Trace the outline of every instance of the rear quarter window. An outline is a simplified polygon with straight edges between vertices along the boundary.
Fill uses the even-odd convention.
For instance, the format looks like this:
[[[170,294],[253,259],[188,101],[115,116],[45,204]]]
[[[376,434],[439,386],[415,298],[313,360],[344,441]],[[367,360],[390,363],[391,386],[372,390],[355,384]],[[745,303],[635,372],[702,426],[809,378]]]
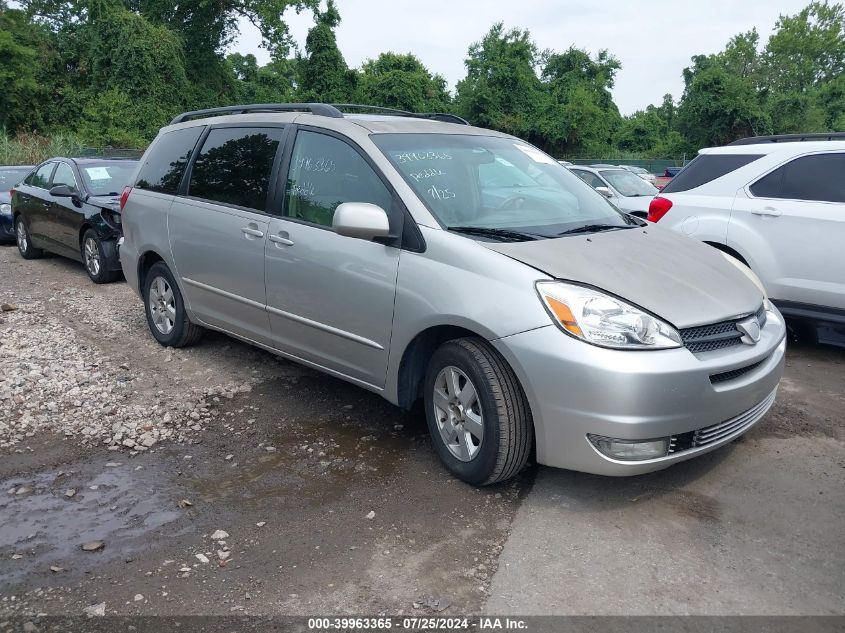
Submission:
[[[663,189],[663,193],[671,193],[687,191],[703,185],[732,172],[760,158],[764,155],[738,154],[701,154],[694,159],[677,174]]]
[[[176,194],[184,174],[188,162],[200,136],[204,130],[203,126],[193,127],[170,131],[160,136],[150,150],[139,172],[135,187],[167,194]]]
[[[845,152],[813,155],[797,158],[767,175],[750,186],[750,191],[755,197],[828,202],[845,202]]]

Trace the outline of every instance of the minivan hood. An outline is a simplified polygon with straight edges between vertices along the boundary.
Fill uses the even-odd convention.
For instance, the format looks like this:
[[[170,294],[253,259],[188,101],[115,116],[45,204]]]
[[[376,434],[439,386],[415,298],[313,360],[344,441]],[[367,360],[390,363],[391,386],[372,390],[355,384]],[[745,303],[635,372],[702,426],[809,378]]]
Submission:
[[[668,321],[678,329],[722,321],[756,312],[760,307],[764,296],[755,284],[715,248],[673,232],[650,225],[645,227],[517,243],[482,242],[486,247],[515,259],[558,279],[581,283],[605,290],[643,308]]]

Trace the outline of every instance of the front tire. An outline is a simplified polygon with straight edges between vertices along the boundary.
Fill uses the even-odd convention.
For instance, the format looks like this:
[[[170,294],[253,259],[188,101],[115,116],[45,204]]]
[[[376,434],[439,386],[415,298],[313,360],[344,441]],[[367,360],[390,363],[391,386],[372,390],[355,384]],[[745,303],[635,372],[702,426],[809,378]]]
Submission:
[[[44,253],[42,249],[36,248],[32,245],[32,241],[24,220],[23,216],[18,216],[15,221],[16,241],[19,251],[22,257],[27,260],[37,259],[43,257]]]
[[[201,327],[189,322],[181,293],[169,268],[162,262],[158,262],[150,268],[145,278],[143,294],[148,325],[153,336],[164,347],[184,347],[195,343],[201,338],[203,331]]]
[[[501,356],[484,340],[473,338],[463,338],[445,342],[432,356],[425,378],[424,397],[427,422],[434,446],[441,460],[455,476],[472,485],[488,485],[514,477],[527,463],[533,444],[533,422],[527,401],[516,376]]]
[[[81,245],[81,254],[86,272],[91,280],[97,284],[103,284],[115,281],[120,274],[116,271],[112,271],[107,268],[107,258],[101,241],[99,237],[93,229],[89,229],[84,233]]]

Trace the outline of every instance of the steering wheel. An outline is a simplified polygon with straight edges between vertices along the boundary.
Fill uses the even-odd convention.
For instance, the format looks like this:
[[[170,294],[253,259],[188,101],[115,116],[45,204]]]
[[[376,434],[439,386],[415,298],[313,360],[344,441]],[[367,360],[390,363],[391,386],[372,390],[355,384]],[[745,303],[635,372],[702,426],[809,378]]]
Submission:
[[[498,210],[521,209],[526,199],[523,195],[515,194],[517,195],[512,195],[507,198],[498,206]]]

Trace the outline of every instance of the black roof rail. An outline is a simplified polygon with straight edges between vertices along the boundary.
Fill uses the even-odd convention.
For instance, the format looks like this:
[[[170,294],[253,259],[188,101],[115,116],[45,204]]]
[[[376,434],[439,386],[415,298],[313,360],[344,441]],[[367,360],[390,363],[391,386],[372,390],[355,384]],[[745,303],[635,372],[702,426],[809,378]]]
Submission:
[[[348,109],[369,110],[374,112],[414,118],[423,118],[464,125],[470,125],[468,121],[457,115],[446,113],[429,112],[425,113],[417,113],[394,108],[385,107],[362,104],[330,104],[337,109]]]
[[[313,114],[335,118],[342,118],[343,114],[336,108],[331,105],[320,103],[275,103],[273,104],[255,104],[218,107],[187,112],[178,115],[171,120],[170,125],[180,123],[188,120],[210,116],[229,114],[239,114],[257,112],[309,112]]]
[[[737,140],[729,144],[729,146],[748,145],[783,142],[822,141],[845,140],[845,132],[827,132],[825,133],[808,133],[804,134],[798,133],[750,137]]]

